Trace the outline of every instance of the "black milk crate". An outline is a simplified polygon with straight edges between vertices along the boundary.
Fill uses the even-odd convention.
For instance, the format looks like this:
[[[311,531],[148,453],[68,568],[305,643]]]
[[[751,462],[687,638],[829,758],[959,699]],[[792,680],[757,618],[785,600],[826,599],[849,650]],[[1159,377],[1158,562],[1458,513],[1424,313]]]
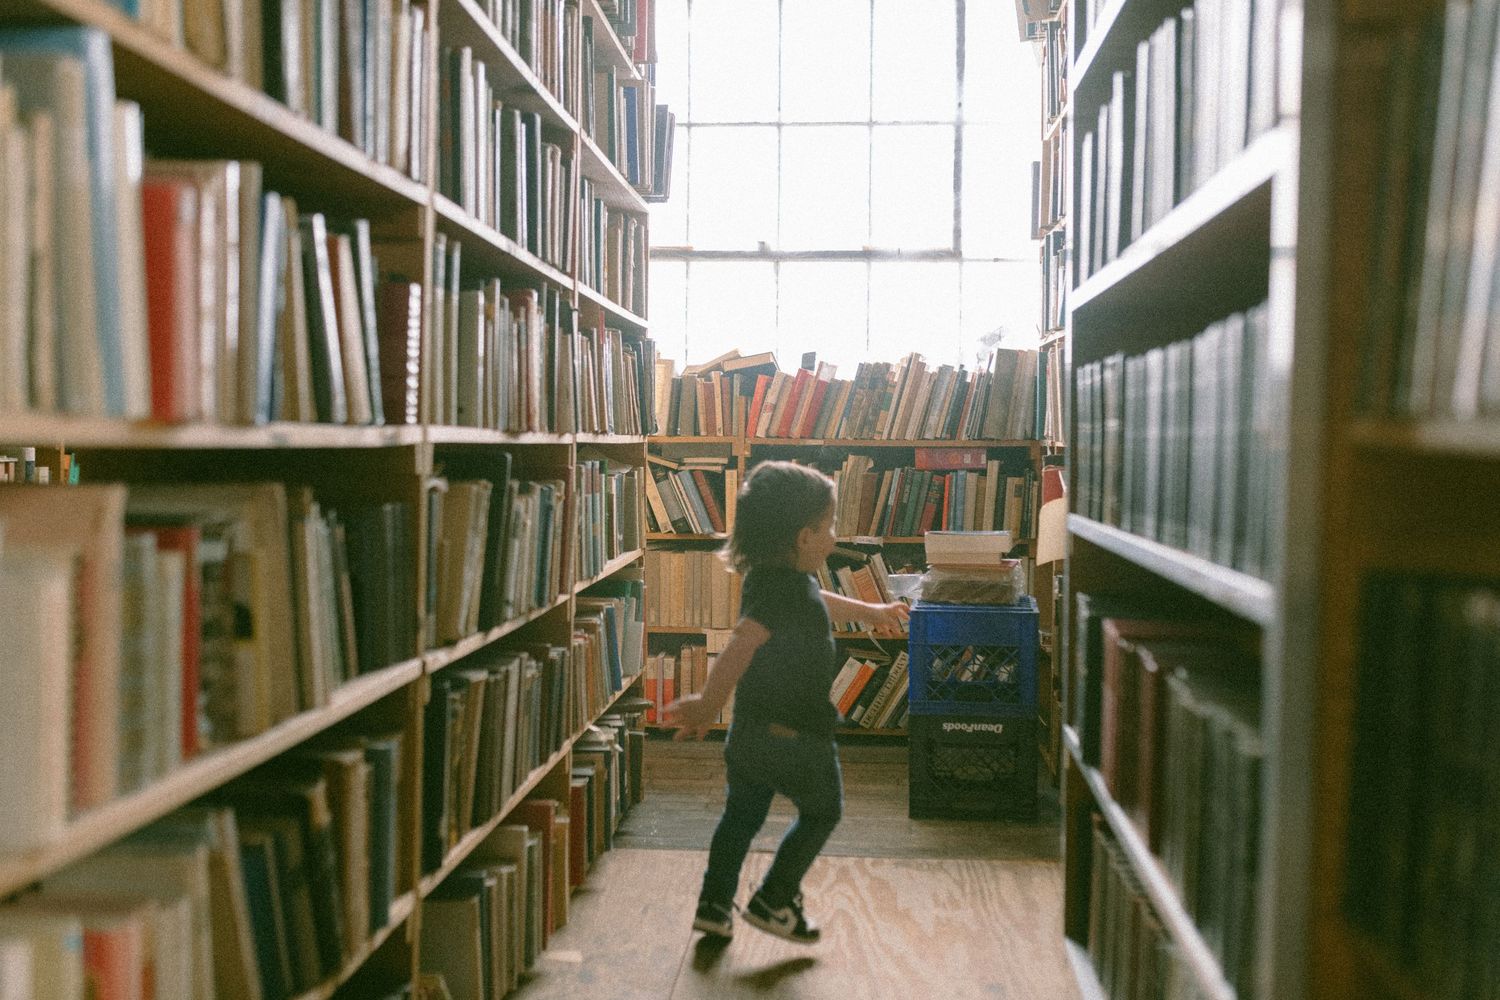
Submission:
[[[911,715],[977,715],[1029,719],[1037,713],[1038,612],[1035,599],[1028,596],[1009,606],[931,604],[919,601],[911,612],[909,630],[909,710]]]
[[[1035,819],[1037,808],[1038,749],[1035,719],[939,715],[912,715],[909,720],[909,817],[915,819]]]

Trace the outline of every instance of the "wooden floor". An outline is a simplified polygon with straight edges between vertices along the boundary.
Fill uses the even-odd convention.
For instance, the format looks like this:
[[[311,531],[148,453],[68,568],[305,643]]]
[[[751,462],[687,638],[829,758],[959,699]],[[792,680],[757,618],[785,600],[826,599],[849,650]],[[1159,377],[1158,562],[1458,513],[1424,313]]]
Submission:
[[[905,748],[857,746],[843,748],[847,808],[840,829],[803,884],[809,912],[823,925],[824,941],[810,948],[779,941],[740,923],[733,942],[717,945],[689,929],[708,844],[723,798],[723,770],[719,744],[675,744],[653,740],[647,745],[647,797],[624,821],[613,850],[602,857],[572,901],[569,924],[553,940],[516,995],[523,1000],[558,1000],[582,996],[605,1000],[722,1000],[767,996],[811,1000],[925,996],[998,1000],[1073,1000],[1078,997],[1062,946],[1055,795],[1045,797],[1040,821],[1033,824],[907,821]],[[747,862],[740,902],[759,880],[791,812],[778,804]]]

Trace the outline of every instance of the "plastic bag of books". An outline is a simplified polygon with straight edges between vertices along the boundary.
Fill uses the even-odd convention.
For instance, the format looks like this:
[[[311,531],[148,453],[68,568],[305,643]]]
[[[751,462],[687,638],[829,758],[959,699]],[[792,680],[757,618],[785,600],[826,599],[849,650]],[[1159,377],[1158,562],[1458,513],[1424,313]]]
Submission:
[[[1025,578],[1021,559],[1004,559],[996,568],[952,568],[932,567],[922,574],[919,584],[919,600],[930,603],[976,605],[1012,605],[1026,593]]]

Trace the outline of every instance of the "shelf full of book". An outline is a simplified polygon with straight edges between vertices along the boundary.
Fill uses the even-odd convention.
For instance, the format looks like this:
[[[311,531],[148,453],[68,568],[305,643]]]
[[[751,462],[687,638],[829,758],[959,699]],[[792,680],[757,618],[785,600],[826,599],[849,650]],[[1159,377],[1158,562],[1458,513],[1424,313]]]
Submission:
[[[86,924],[131,957],[114,981],[87,970],[105,992],[141,982],[147,940],[181,942],[183,962],[156,968],[159,996],[387,997],[443,973],[459,992],[466,955],[515,953],[510,985],[536,955],[514,938],[457,934],[452,905],[510,905],[537,945],[566,921],[566,902],[632,800],[643,730],[632,702],[644,662],[643,474],[655,358],[639,293],[630,312],[581,287],[585,263],[577,223],[593,166],[581,151],[585,94],[605,85],[582,70],[584,30],[633,48],[650,3],[522,10],[514,3],[271,4],[248,21],[237,4],[24,0],[0,12],[0,231],[4,268],[0,338],[0,600],[29,673],[10,701],[26,720],[4,743],[28,776],[0,790],[23,820],[0,827],[0,934],[36,959],[39,982],[81,982],[87,957],[64,948]],[[637,247],[646,242],[642,193],[627,185],[601,199],[630,208]],[[640,153],[652,132],[620,119],[611,139]],[[610,254],[592,280],[618,280],[619,256]]]
[[[1201,0],[1176,9],[1141,0],[1073,0],[1069,111],[1071,176],[1066,340],[1070,495],[1067,629],[1063,670],[1065,935],[1085,986],[1117,996],[1190,984],[1195,995],[1248,998],[1325,996],[1304,980],[1309,862],[1311,656],[1299,643],[1313,632],[1306,609],[1317,603],[1315,554],[1299,521],[1311,513],[1321,388],[1298,365],[1318,350],[1324,242],[1322,208],[1310,214],[1301,169],[1324,147],[1326,121],[1310,126],[1299,83],[1322,53],[1304,49],[1297,0],[1238,4]],[[1143,947],[1159,957],[1144,967],[1124,957]]]

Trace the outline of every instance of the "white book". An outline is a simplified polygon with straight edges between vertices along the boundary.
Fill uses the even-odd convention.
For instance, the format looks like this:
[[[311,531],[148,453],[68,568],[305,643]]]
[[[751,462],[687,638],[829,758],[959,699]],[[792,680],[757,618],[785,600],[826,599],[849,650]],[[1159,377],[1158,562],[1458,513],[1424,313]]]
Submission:
[[[15,91],[11,87],[0,85],[0,412],[13,412],[27,408],[29,401],[29,275],[31,267],[31,221],[28,206],[31,170],[31,158],[27,129],[19,122]]]
[[[32,974],[31,991],[21,995],[31,1000],[76,1000],[84,995],[83,932],[81,923],[75,916],[6,908],[0,911],[0,934],[6,938],[23,940],[30,946]]]
[[[117,101],[114,109],[116,210],[118,214],[117,236],[120,277],[119,312],[125,406],[124,417],[143,420],[151,415],[150,363],[145,278],[141,191],[144,153],[143,120],[139,105],[129,101]]]
[[[0,940],[0,1000],[35,1000],[35,982],[33,949],[30,941],[23,936],[2,936]]]

